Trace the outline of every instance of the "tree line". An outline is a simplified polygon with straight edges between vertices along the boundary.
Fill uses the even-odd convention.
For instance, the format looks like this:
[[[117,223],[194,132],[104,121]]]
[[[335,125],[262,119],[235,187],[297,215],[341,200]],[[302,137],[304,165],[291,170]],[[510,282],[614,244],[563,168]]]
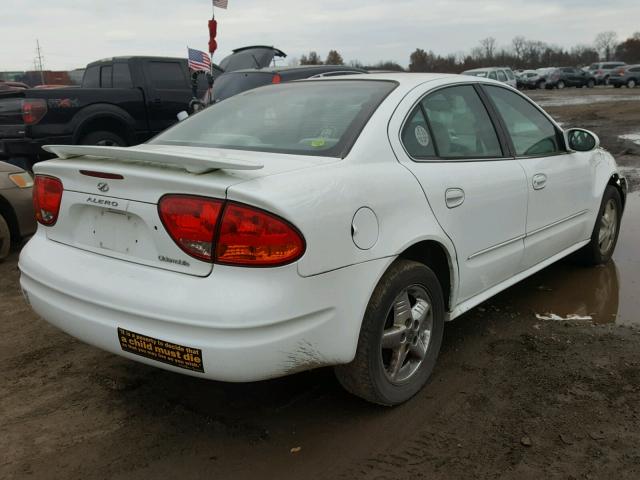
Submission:
[[[531,69],[555,66],[584,66],[600,61],[618,60],[631,64],[640,62],[640,31],[620,42],[616,33],[608,30],[597,35],[592,45],[580,45],[567,49],[539,41],[531,40],[521,36],[516,36],[508,47],[499,47],[495,38],[491,37],[484,38],[468,53],[441,55],[429,50],[418,48],[410,54],[408,72],[442,72],[459,73],[469,69],[493,66],[508,66],[514,69]],[[298,61],[294,60],[293,64],[308,65],[345,65],[344,59],[337,50],[330,50],[324,61],[316,51],[302,55]],[[368,65],[353,59],[348,65],[369,70],[382,70],[405,71],[401,65],[392,61],[381,61],[375,64]]]

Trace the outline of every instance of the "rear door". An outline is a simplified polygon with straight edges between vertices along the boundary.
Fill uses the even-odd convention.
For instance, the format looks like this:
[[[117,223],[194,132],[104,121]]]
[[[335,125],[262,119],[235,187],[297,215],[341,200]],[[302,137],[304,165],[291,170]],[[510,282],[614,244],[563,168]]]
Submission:
[[[455,245],[460,271],[459,301],[463,301],[507,279],[516,273],[521,263],[524,243],[527,196],[525,175],[521,165],[504,151],[496,129],[475,87],[471,83],[439,89],[419,99],[403,113],[397,113],[390,125],[390,134],[399,159],[417,178],[439,223]],[[403,116],[404,120],[397,120],[398,114]]]
[[[527,176],[528,204],[523,269],[531,267],[589,237],[592,227],[589,223],[590,196],[594,168],[598,156],[592,152],[570,153],[565,148],[562,133],[542,111],[525,97],[513,91],[497,86],[483,85],[484,89],[500,115],[511,142],[511,147]]]
[[[168,59],[149,59],[143,61],[143,69],[147,87],[147,107],[150,130],[154,133],[158,133],[177,122],[177,114],[188,107],[192,94],[188,72],[185,62],[178,59],[174,60]]]

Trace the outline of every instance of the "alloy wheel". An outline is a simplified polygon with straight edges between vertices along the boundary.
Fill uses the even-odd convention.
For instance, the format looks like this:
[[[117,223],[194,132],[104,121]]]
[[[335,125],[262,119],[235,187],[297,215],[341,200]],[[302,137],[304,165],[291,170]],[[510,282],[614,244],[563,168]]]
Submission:
[[[396,298],[388,313],[381,344],[383,368],[387,377],[392,383],[398,384],[406,382],[418,371],[424,360],[429,349],[434,323],[431,297],[421,285],[411,285],[402,291]]]
[[[600,229],[598,237],[598,244],[601,255],[607,255],[614,244],[618,226],[618,216],[617,205],[613,199],[609,199],[606,204],[600,221]]]

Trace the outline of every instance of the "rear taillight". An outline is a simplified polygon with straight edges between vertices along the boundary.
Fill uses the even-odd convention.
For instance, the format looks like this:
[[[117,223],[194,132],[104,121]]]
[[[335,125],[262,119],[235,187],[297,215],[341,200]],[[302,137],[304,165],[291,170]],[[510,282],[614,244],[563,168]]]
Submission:
[[[162,222],[171,237],[184,252],[200,260],[228,265],[266,267],[283,265],[299,259],[305,251],[305,241],[296,228],[283,219],[260,209],[241,204],[203,197],[186,195],[166,195],[160,201],[158,207]]]
[[[280,84],[282,80],[281,75],[277,73],[273,75],[271,84]]]
[[[22,116],[23,122],[27,125],[32,125],[38,123],[47,112],[47,105],[45,99],[24,99],[22,102]]]
[[[216,247],[216,263],[246,266],[279,266],[295,261],[301,257],[305,249],[305,243],[301,234],[290,224],[281,218],[259,209],[235,203],[228,203],[224,211]]]
[[[187,195],[166,195],[160,201],[158,205],[159,214],[165,228],[176,244],[187,254],[204,261],[212,261],[212,255],[214,238],[219,215],[223,205],[223,201],[209,198]]]
[[[34,180],[33,193],[33,202],[35,214],[37,221],[43,225],[47,226],[51,226],[55,224],[57,220],[63,191],[63,184],[58,178],[42,175],[36,175]]]

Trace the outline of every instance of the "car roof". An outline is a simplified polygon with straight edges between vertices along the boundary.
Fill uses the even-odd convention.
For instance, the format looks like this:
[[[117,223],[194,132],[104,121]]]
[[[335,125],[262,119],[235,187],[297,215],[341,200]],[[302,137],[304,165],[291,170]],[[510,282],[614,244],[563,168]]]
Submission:
[[[510,70],[510,67],[485,67],[481,68],[478,68],[464,71],[467,72],[481,72],[486,71],[505,70]]]

